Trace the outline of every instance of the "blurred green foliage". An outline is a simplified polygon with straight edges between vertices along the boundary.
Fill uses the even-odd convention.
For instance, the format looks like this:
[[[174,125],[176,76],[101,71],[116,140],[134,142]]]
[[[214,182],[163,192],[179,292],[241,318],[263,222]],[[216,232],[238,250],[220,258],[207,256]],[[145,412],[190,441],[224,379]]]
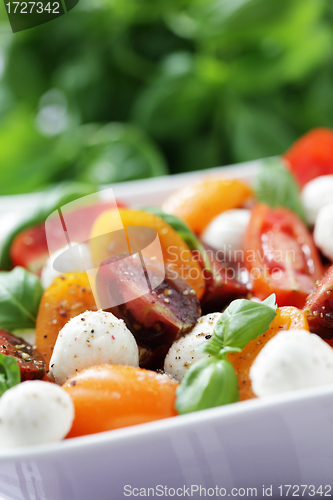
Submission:
[[[29,191],[60,180],[74,178],[87,181],[110,182],[205,168],[279,154],[285,151],[297,137],[312,127],[321,126],[333,127],[332,87],[333,83],[333,9],[331,0],[80,0],[78,6],[65,16],[39,27],[13,34],[0,27],[0,195]],[[8,25],[3,8],[0,19],[2,26]]]

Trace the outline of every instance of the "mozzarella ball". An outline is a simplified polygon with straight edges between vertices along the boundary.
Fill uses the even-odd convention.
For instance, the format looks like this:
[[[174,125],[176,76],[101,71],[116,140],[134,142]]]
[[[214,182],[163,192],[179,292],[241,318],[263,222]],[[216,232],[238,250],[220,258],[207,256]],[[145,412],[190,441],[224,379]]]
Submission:
[[[213,334],[215,325],[222,314],[217,312],[200,317],[191,331],[183,336],[172,344],[165,359],[164,366],[164,371],[180,382],[192,364],[210,355],[195,350],[196,346],[197,346],[210,338]]]
[[[251,214],[250,210],[244,209],[232,209],[224,212],[215,217],[206,228],[201,237],[204,243],[218,250],[222,250],[224,253],[226,258],[230,263],[238,260],[243,260],[243,247],[244,237],[250,220]]]
[[[294,390],[330,384],[333,384],[333,349],[318,336],[301,329],[294,329],[279,333],[275,336],[265,345],[256,358],[250,370],[250,377],[253,391],[258,397],[263,397]]]
[[[324,176],[320,176],[308,182],[303,188],[301,192],[301,200],[303,204],[305,211],[306,217],[309,223],[313,225],[320,210],[324,206],[333,203],[333,175],[326,175]]]
[[[59,333],[55,344],[50,362],[49,376],[58,384],[62,384],[68,379],[80,371],[91,366],[105,364],[127,365],[138,366],[139,362],[139,352],[137,344],[134,337],[125,325],[124,321],[117,318],[111,313],[100,310],[98,311],[87,311],[69,320]]]
[[[318,214],[315,222],[314,233],[314,240],[316,245],[327,258],[333,261],[333,203],[321,208]]]
[[[26,381],[13,387],[5,392],[0,399],[0,448],[26,446],[47,443],[61,440],[67,435],[71,428],[74,417],[74,406],[69,394],[60,387],[54,384],[38,380]]]
[[[48,288],[56,277],[65,272],[82,272],[93,268],[92,260],[89,246],[85,244],[72,243],[71,247],[66,246],[51,254],[44,266],[41,273],[41,283],[44,288]],[[57,263],[61,271],[54,268],[54,262],[59,257]]]

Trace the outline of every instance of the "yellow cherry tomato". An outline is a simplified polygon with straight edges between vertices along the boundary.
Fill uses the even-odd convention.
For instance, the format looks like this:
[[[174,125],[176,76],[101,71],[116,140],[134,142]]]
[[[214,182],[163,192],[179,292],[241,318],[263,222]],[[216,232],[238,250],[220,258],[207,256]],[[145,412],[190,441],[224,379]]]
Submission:
[[[196,234],[200,234],[211,221],[216,216],[224,211],[242,206],[253,193],[249,185],[237,179],[220,179],[212,178],[202,181],[187,185],[174,193],[163,203],[162,208],[165,212],[176,216],[182,219]]]

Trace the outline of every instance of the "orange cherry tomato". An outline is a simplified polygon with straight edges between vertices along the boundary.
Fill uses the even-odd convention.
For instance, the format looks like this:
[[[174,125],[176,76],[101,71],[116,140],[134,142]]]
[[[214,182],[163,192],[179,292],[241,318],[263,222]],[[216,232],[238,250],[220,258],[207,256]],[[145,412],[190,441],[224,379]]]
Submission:
[[[107,365],[100,365],[85,369],[67,381],[62,387],[72,398],[75,410],[75,416],[72,428],[67,437],[74,437],[106,431],[170,417],[177,415],[175,408],[175,391],[179,384],[165,375],[158,374],[152,371],[129,366]]]
[[[259,203],[254,207],[244,242],[245,258],[245,264],[253,281],[253,293],[263,300],[272,293],[276,294],[278,306],[294,306],[302,308],[308,295],[314,287],[316,282],[322,276],[322,267],[319,254],[313,242],[312,236],[301,220],[291,211],[285,208],[278,208],[274,209],[264,204]]]
[[[326,128],[317,128],[307,133],[295,142],[287,152],[283,156],[290,170],[298,181],[301,186],[318,176],[333,174],[333,130]]]
[[[93,261],[96,267],[102,262],[110,256],[110,247],[114,256],[117,235],[122,227],[136,226],[141,227],[143,226],[156,229],[161,245],[164,263],[169,265],[172,270],[177,272],[195,291],[200,300],[205,290],[205,282],[201,267],[197,259],[184,241],[173,228],[157,215],[140,210],[122,209],[118,210],[107,210],[97,218],[92,228],[90,240],[90,247]]]
[[[211,221],[216,216],[224,211],[242,206],[252,194],[251,188],[245,183],[236,179],[220,179],[212,178],[207,180],[188,185],[172,194],[162,205],[162,209],[167,213],[177,216],[186,222],[193,232],[200,234]]]
[[[70,319],[88,310],[96,310],[96,306],[92,291],[86,273],[65,273],[55,279],[48,289],[44,291],[40,304],[37,317],[36,328],[36,346],[39,352],[42,356],[48,369],[50,360],[55,342],[59,332]]]
[[[240,400],[244,400],[254,398],[256,397],[252,390],[251,381],[249,375],[250,369],[255,359],[266,343],[280,331],[292,329],[304,329],[309,331],[309,326],[304,312],[294,307],[283,307],[277,309],[277,314],[272,322],[268,331],[261,335],[256,339],[249,342],[245,348],[239,353],[228,354],[228,359],[233,365],[238,377]]]

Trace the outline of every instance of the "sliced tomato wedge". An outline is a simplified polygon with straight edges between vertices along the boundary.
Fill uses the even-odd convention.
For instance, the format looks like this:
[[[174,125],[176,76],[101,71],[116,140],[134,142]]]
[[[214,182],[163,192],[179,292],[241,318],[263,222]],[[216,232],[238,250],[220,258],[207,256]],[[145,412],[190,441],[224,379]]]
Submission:
[[[21,266],[39,275],[49,255],[44,223],[22,231],[14,240],[10,250],[10,256],[14,266]],[[75,242],[82,242],[89,239],[91,229],[96,218],[103,212],[115,207],[114,202],[106,203],[101,202],[94,205],[79,208],[70,213],[66,217],[68,222],[75,221],[75,223],[70,226],[75,228]],[[56,250],[62,248],[64,239],[63,233],[59,234],[58,224],[54,224],[55,229],[52,235],[52,247]],[[123,204],[117,203],[118,207],[123,207]]]
[[[310,327],[310,331],[317,334],[333,346],[333,264],[322,279],[313,293],[308,298],[305,305],[304,310]]]
[[[264,204],[257,204],[253,210],[248,229],[245,238],[245,264],[253,281],[253,293],[262,300],[272,293],[276,294],[278,306],[294,306],[300,308],[304,306],[306,298],[322,275],[323,271],[319,255],[311,235],[301,220],[291,211],[285,208],[278,208],[274,209]]]
[[[289,168],[301,186],[313,179],[319,176],[333,174],[333,130],[326,128],[316,128],[307,133],[294,143],[288,151],[283,156],[286,161]]]

